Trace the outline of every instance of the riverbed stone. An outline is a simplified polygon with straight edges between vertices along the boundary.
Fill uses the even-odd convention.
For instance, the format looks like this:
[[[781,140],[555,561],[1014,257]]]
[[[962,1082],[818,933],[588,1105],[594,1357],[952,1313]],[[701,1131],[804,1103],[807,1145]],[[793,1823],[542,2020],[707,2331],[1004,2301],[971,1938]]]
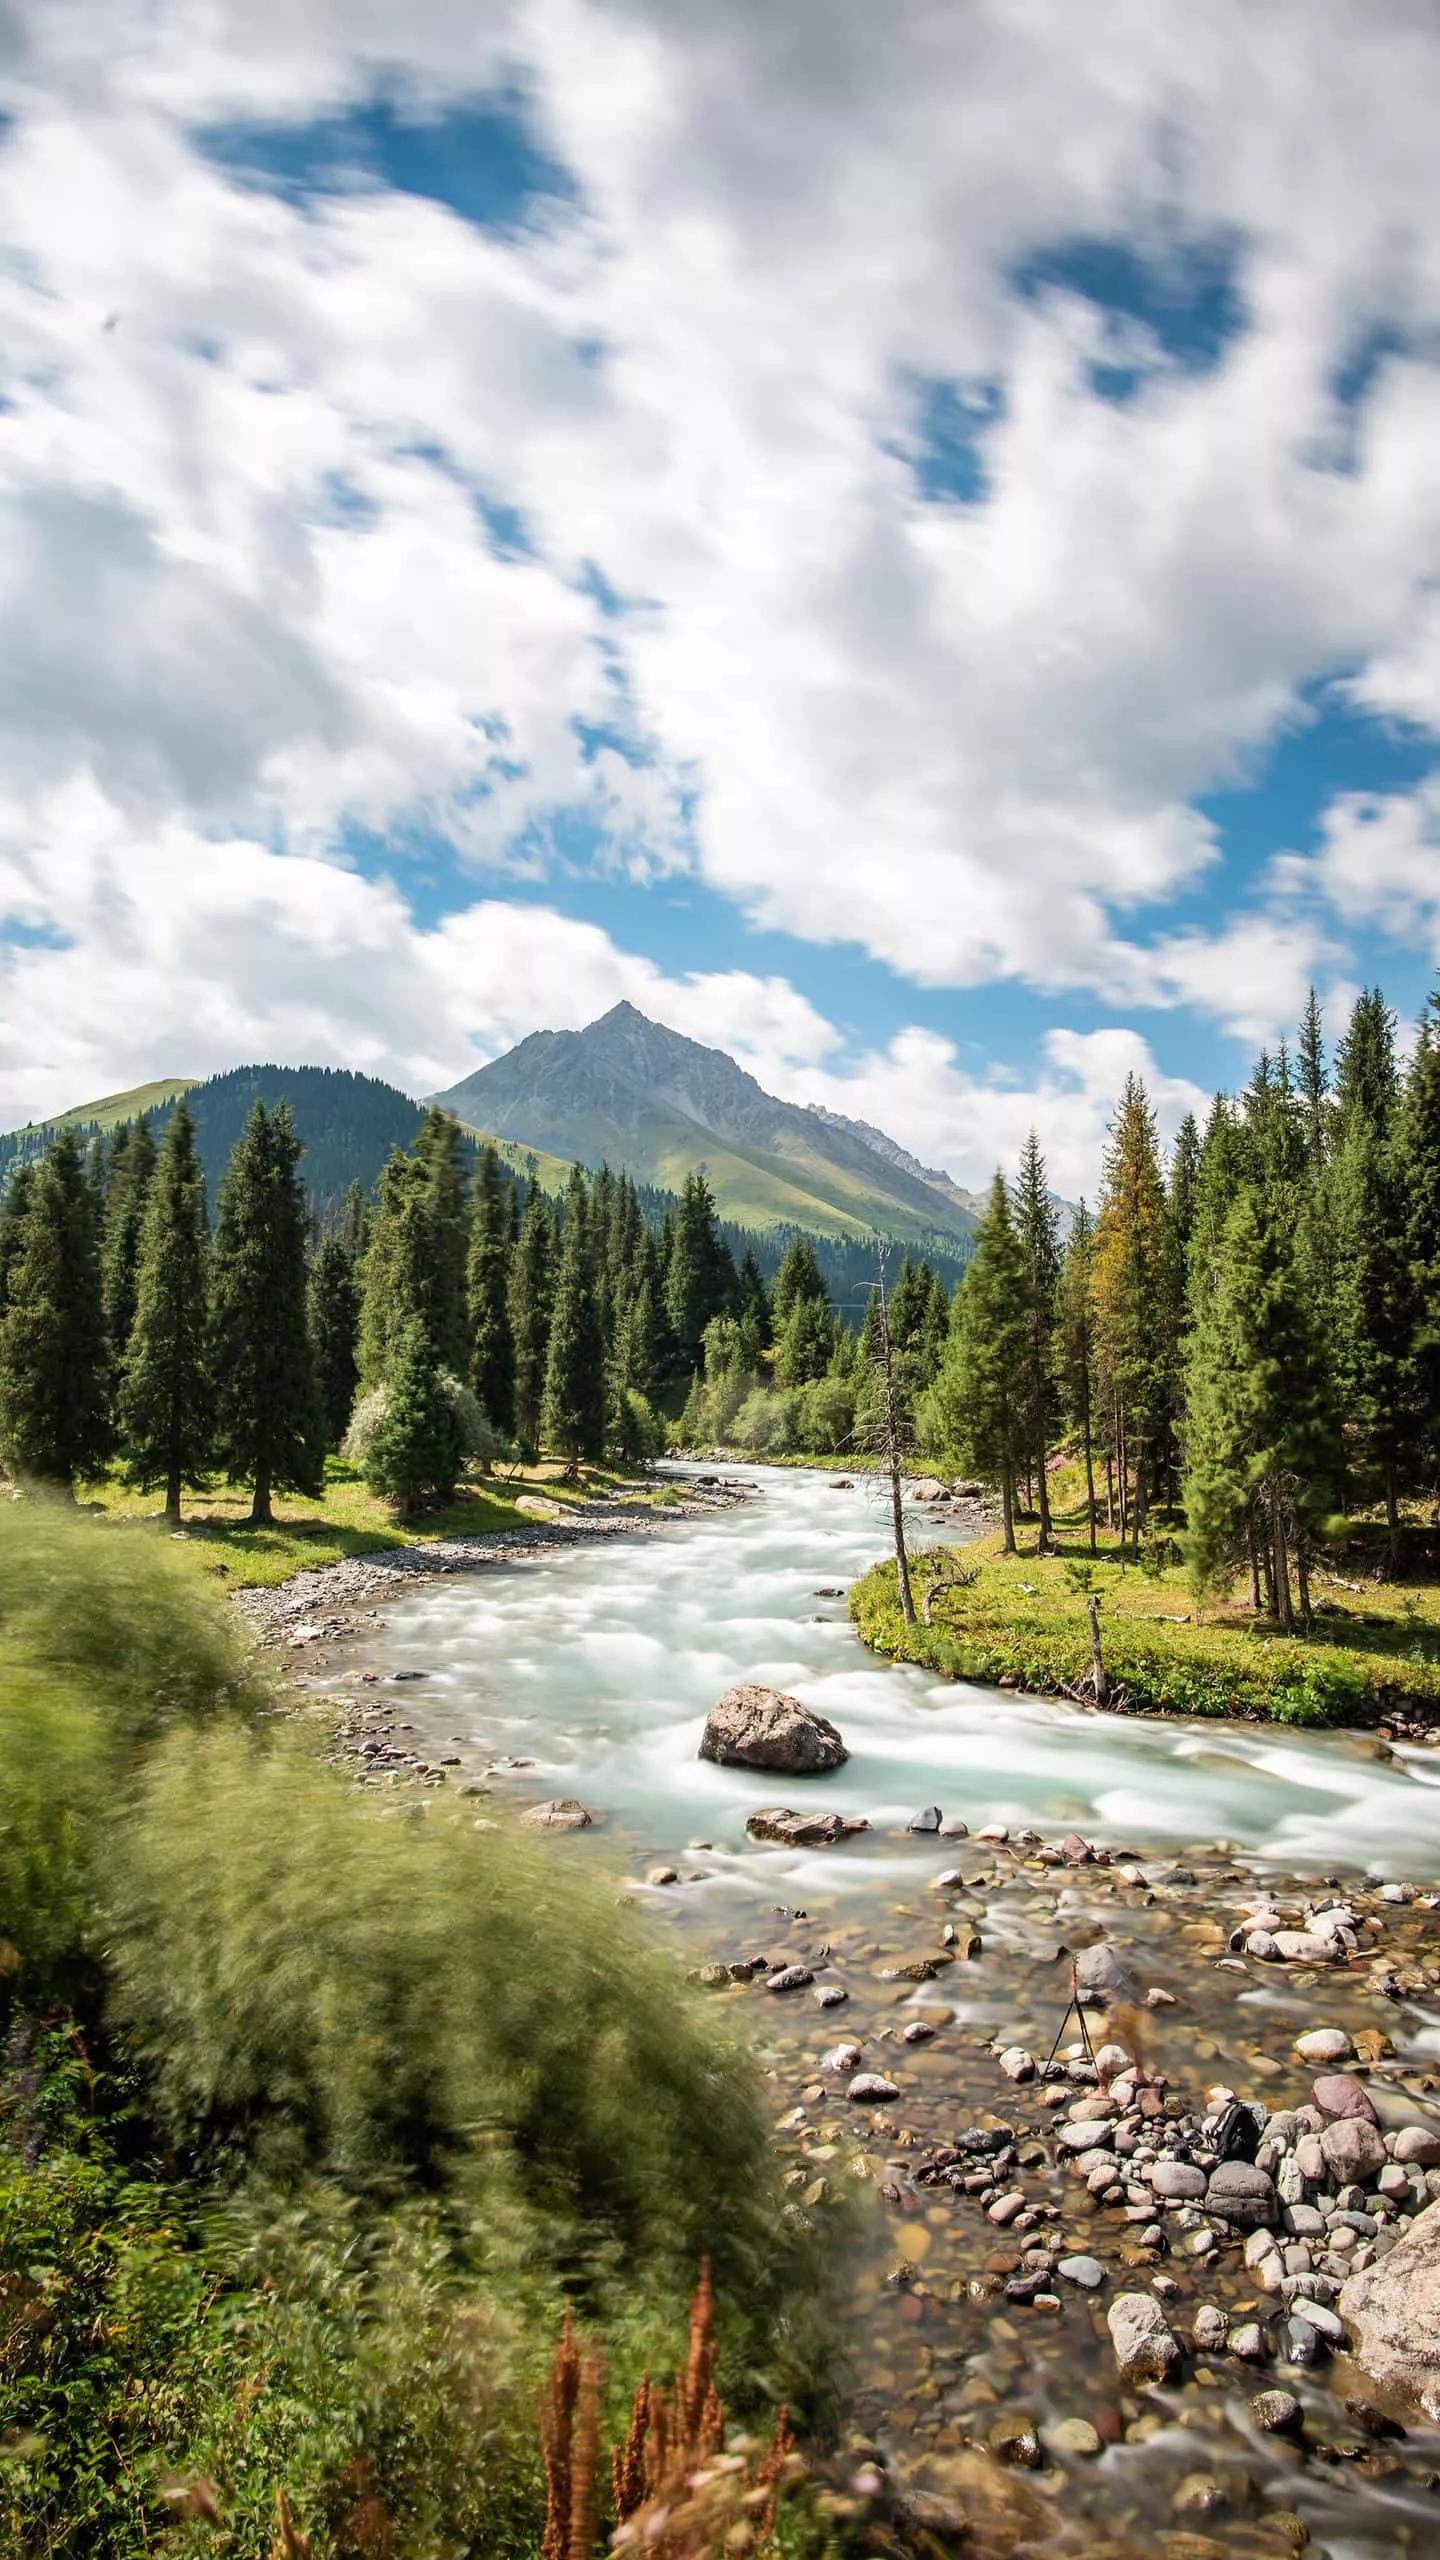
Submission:
[[[1342,2184],[1367,2184],[1385,2164],[1387,2156],[1383,2137],[1375,2125],[1352,2116],[1326,2123],[1319,2137],[1320,2148],[1332,2180]]]
[[[847,2087],[847,2097],[852,2103],[861,2104],[889,2103],[900,2096],[899,2086],[878,2073],[860,2073],[851,2079]]]
[[[554,1831],[576,1831],[593,1826],[595,1817],[592,1812],[575,1798],[561,1798],[546,1801],[527,1808],[520,1818],[536,1828]]]
[[[1145,2176],[1154,2193],[1168,2203],[1201,2199],[1206,2194],[1206,2177],[1203,2171],[1189,2163],[1170,2160],[1158,2160],[1146,2165]]]
[[[1273,2180],[1265,2171],[1243,2160],[1221,2162],[1210,2175],[1205,2193],[1206,2207],[1239,2229],[1251,2231],[1272,2226],[1277,2215],[1277,2200]]]
[[[1077,1995],[1084,2004],[1105,2007],[1117,2002],[1132,2003],[1138,1999],[1139,1989],[1135,1977],[1108,1940],[1103,1939],[1076,1952],[1073,1961]]]
[[[848,1750],[838,1729],[829,1720],[787,1693],[755,1683],[742,1683],[725,1692],[709,1712],[697,1755],[723,1765],[775,1770],[790,1775],[820,1774],[835,1769],[848,1759]]]
[[[1037,2066],[1035,2058],[1027,2049],[1012,2045],[999,2054],[999,2066],[1003,2074],[1013,2082],[1021,2083],[1033,2080],[1036,2075]]]
[[[1440,2167],[1440,2129],[1416,2124],[1403,2126],[1394,2137],[1393,2157],[1400,2165],[1426,2168]]]
[[[1361,2081],[1352,2074],[1334,2073],[1319,2076],[1312,2085],[1312,2101],[1330,2120],[1352,2118],[1374,2125],[1377,2120],[1374,2107]]]
[[[1426,2208],[1380,2262],[1349,2277],[1339,2295],[1338,2310],[1350,2334],[1351,2354],[1357,2366],[1377,2388],[1423,2410],[1432,2422],[1440,2422],[1440,2205]]]
[[[1059,2260],[1057,2272],[1070,2283],[1084,2290],[1095,2290],[1104,2283],[1104,2268],[1098,2260],[1086,2254],[1080,2254]]]
[[[794,1847],[830,1846],[869,1828],[868,1820],[831,1811],[800,1811],[783,1807],[760,1809],[746,1818],[746,1830],[749,1838]]]
[[[1120,2374],[1128,2381],[1164,2380],[1172,2374],[1180,2363],[1182,2351],[1158,2302],[1149,2294],[1131,2293],[1117,2296],[1108,2309],[1107,2322]]]
[[[1251,2412],[1256,2422],[1266,2433],[1297,2434],[1303,2425],[1303,2409],[1293,2394],[1278,2388],[1255,2395],[1251,2402]]]
[[[1351,2037],[1343,2028],[1324,2027],[1303,2033],[1296,2041],[1295,2050],[1299,2059],[1313,2066],[1329,2066],[1351,2060],[1355,2050]]]

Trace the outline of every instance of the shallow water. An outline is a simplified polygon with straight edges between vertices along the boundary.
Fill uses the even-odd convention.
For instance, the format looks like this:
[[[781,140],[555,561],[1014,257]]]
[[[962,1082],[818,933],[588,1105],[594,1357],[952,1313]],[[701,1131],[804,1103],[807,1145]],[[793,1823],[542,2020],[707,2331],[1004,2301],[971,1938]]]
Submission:
[[[405,1711],[422,1746],[461,1751],[468,1765],[523,1756],[534,1797],[575,1794],[634,1837],[639,1852],[671,1856],[697,1837],[744,1854],[742,1865],[824,1877],[829,1891],[873,1881],[879,1840],[808,1858],[744,1850],[745,1815],[790,1795],[868,1817],[903,1863],[911,1846],[893,1835],[919,1807],[933,1802],[970,1823],[1079,1829],[1096,1840],[1190,1847],[1220,1841],[1287,1867],[1413,1876],[1440,1866],[1440,1770],[1423,1751],[1385,1764],[1362,1739],[1190,1720],[1121,1718],[959,1683],[874,1659],[854,1639],[844,1597],[818,1598],[820,1588],[848,1584],[884,1551],[889,1526],[873,1482],[841,1491],[817,1471],[733,1470],[754,1491],[745,1507],[626,1538],[560,1549],[526,1566],[425,1583],[393,1607],[371,1656],[382,1669],[425,1672],[408,1693]],[[852,1758],[826,1780],[789,1781],[717,1767],[695,1756],[706,1711],[725,1687],[746,1679],[786,1688],[840,1726]]]
[[[1260,2560],[1289,2549],[1297,2509],[1329,2560],[1384,2560],[1440,2548],[1440,2436],[1414,2430],[1399,2452],[1356,2450],[1340,2372],[1211,2365],[1173,2395],[1119,2390],[1102,2319],[1108,2292],[1155,2270],[1069,2178],[1035,2173],[1072,2248],[1098,2247],[1110,2270],[1105,2297],[1066,2293],[1050,2313],[995,2299],[997,2274],[1018,2257],[971,2203],[916,2188],[919,2152],[976,2116],[1042,2124],[1035,2092],[1017,2093],[998,2074],[993,2041],[1022,2040],[1043,2056],[1065,2010],[1064,1949],[1103,1929],[1178,2003],[1146,2025],[1147,2057],[1192,2104],[1215,2077],[1284,2105],[1308,2094],[1292,2040],[1306,2024],[1384,2025],[1391,2092],[1409,2116],[1432,2110],[1440,2011],[1419,1981],[1393,2001],[1351,1974],[1325,1983],[1258,1966],[1244,1980],[1216,1963],[1244,1896],[1243,1871],[1429,1880],[1440,1870],[1440,1754],[1381,1759],[1365,1739],[1211,1722],[1125,1719],[932,1678],[866,1654],[851,1632],[842,1588],[886,1549],[888,1522],[873,1484],[841,1489],[816,1472],[732,1469],[753,1491],[745,1507],[552,1551],[533,1562],[420,1583],[390,1603],[363,1649],[375,1671],[425,1676],[368,1692],[393,1744],[471,1781],[506,1758],[531,1764],[494,1782],[523,1802],[575,1794],[602,1818],[595,1831],[555,1842],[558,1856],[599,1856],[641,1877],[656,1858],[679,1867],[683,1883],[641,1897],[699,1956],[800,1962],[846,1993],[838,2016],[746,1983],[714,1995],[755,2025],[793,2178],[859,2179],[879,2201],[854,2265],[858,2416],[915,2478],[968,2498],[973,2452],[998,2412],[1090,2417],[1107,2443],[1100,2461],[1055,2459],[1005,2492],[1029,2504],[995,2545],[1049,2555],[1152,2552],[1161,2560]],[[707,1708],[744,1678],[787,1687],[840,1725],[852,1758],[828,1779],[788,1780],[717,1768],[695,1756]],[[1155,1890],[1134,1868],[1056,1870],[903,1828],[928,1803],[978,1829],[994,1822],[1193,1856],[1198,1891]],[[798,1853],[748,1842],[745,1815],[784,1800],[867,1815],[874,1828],[837,1850]],[[1265,2317],[1235,2247],[1210,2269],[1171,2254],[1182,2324],[1201,2298]],[[820,2059],[838,2032],[901,2085],[894,2113],[845,2107]],[[914,1989],[889,1970],[896,1957],[937,1949],[946,1919],[976,1925],[984,1955]],[[1249,2395],[1272,2380],[1297,2390],[1307,2406],[1308,2456],[1256,2432]],[[1420,1906],[1394,1914],[1393,1943],[1433,1952],[1434,1924]],[[1186,2505],[1200,2469],[1220,2505],[1199,2517]],[[936,2040],[908,2047],[905,2025],[930,2020]],[[917,1540],[945,1534],[916,1512]]]

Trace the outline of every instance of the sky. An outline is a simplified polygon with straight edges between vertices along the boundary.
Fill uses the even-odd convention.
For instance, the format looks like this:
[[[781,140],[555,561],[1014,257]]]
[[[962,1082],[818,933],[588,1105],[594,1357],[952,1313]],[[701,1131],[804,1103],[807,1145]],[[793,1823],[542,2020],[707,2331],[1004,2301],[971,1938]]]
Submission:
[[[1312,982],[1336,1038],[1358,986],[1377,981],[1412,1023],[1440,964],[1440,22],[1424,0],[645,0],[0,0],[0,1128],[146,1080],[263,1059],[354,1065],[424,1094],[543,1027],[580,1026],[621,998],[738,1057],[774,1091],[862,1116],[973,1185],[1038,1128],[1058,1190],[1093,1193],[1109,1110],[1127,1072],[1143,1074],[1165,1133],[1293,1028]]]

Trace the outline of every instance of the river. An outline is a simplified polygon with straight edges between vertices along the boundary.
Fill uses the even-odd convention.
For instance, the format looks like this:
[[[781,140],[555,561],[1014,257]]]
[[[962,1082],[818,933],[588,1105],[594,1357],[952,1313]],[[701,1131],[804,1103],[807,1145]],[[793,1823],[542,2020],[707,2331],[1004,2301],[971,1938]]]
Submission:
[[[693,1968],[762,1956],[816,1986],[768,2000],[760,1983],[729,1981],[714,1996],[746,2016],[774,2091],[776,2131],[797,2195],[852,2178],[876,2199],[854,2257],[855,2419],[912,2478],[969,2506],[1001,2483],[996,2549],[1187,2560],[1271,2560],[1311,2536],[1331,2560],[1383,2560],[1440,2549],[1440,2437],[1427,2430],[1376,2443],[1353,2420],[1345,2364],[1293,2371],[1278,2327],[1268,2368],[1195,2357],[1178,2391],[1119,2389],[1103,2315],[1111,2292],[1155,2283],[1183,2329],[1203,2304],[1239,2321],[1277,2318],[1233,2243],[1197,2262],[1177,2227],[1156,2251],[1117,2208],[1098,2209],[1052,2154],[1041,2089],[1008,2089],[994,2049],[1018,2040],[1043,2058],[1065,2013],[1067,1952],[1102,1930],[1173,2003],[1144,2022],[1145,2059],[1199,2117],[1216,2082],[1280,2108],[1305,2103],[1312,2075],[1295,2059],[1294,2037],[1317,2023],[1341,2026],[1375,2056],[1368,2085],[1386,2120],[1437,2123],[1440,1990],[1435,1914],[1383,1901],[1380,1883],[1430,1883],[1440,1869],[1440,1754],[1380,1751],[1365,1737],[1111,1715],[935,1679],[868,1655],[849,1625],[844,1587],[884,1551],[888,1527],[875,1486],[804,1470],[734,1469],[745,1504],[397,1591],[362,1637],[373,1716],[390,1752],[445,1766],[445,1782],[521,1802],[573,1795],[596,1813],[594,1829],[554,1840],[555,1855],[608,1861]],[[961,2125],[1014,2125],[1026,2188],[1055,2244],[1104,2259],[1104,2291],[1057,2296],[1049,2309],[1011,2300],[1023,2247],[968,2198],[926,2187],[914,2167]],[[1385,1987],[1370,1960],[1329,1976],[1227,1958],[1226,1939],[1258,1874],[1280,1895],[1346,1878],[1402,1983]],[[719,1768],[696,1757],[706,1709],[740,1679],[786,1687],[840,1726],[852,1757],[830,1778],[788,1781]],[[746,1814],[788,1799],[866,1816],[872,1828],[836,1849],[799,1852],[747,1840]],[[898,2085],[895,2107],[847,2108],[827,2052],[839,2033]],[[1048,1870],[1018,1836],[1074,1831],[1141,1862]],[[1267,2381],[1298,2392],[1306,2408],[1304,2450],[1259,2431],[1251,2399]],[[1047,2457],[1022,2475],[975,2454],[1018,2414],[1037,2428]],[[970,1826],[968,1840],[911,1834],[909,1818],[930,1804]],[[897,1974],[917,1954],[948,1968],[920,1983]],[[1093,2427],[1092,2459],[1075,2455],[1064,2433]],[[998,1822],[1013,1836],[999,1851],[972,1836]]]

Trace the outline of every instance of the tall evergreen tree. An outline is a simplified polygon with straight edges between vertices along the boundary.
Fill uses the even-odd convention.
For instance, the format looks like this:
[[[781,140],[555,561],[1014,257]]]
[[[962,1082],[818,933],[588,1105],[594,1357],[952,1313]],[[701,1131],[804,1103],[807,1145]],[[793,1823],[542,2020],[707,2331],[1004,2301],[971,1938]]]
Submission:
[[[109,1160],[101,1250],[102,1286],[106,1329],[115,1378],[119,1376],[135,1318],[142,1228],[148,1192],[156,1162],[156,1150],[147,1115],[142,1112],[132,1127],[120,1132]]]
[[[25,1226],[33,1193],[35,1174],[34,1161],[23,1161],[16,1168],[0,1196],[0,1317],[4,1312],[10,1293],[12,1272],[22,1249]]]
[[[365,1473],[369,1487],[391,1499],[403,1516],[411,1516],[431,1503],[452,1498],[461,1472],[460,1438],[453,1401],[446,1392],[428,1327],[419,1315],[410,1316],[394,1353],[386,1387],[385,1412],[370,1444]]]
[[[753,1248],[747,1244],[738,1275],[738,1310],[742,1323],[748,1327],[757,1355],[771,1347],[774,1338],[773,1319],[770,1297]]]
[[[1131,1534],[1137,1554],[1149,1496],[1163,1460],[1180,1313],[1174,1244],[1159,1166],[1154,1117],[1143,1084],[1132,1074],[1127,1078],[1112,1126],[1104,1164],[1102,1194],[1095,1243],[1095,1296],[1097,1352],[1120,1496],[1120,1535]]]
[[[811,1239],[803,1233],[792,1236],[783,1254],[771,1292],[771,1312],[774,1331],[777,1339],[799,1298],[826,1299],[827,1293]]]
[[[697,1171],[687,1176],[675,1220],[666,1280],[667,1309],[685,1371],[692,1372],[699,1365],[705,1329],[714,1316],[732,1311],[738,1290],[733,1260],[719,1235],[713,1195],[703,1173]]]
[[[252,1483],[251,1525],[268,1525],[273,1519],[272,1495],[283,1489],[318,1495],[323,1481],[324,1432],[307,1323],[306,1207],[297,1169],[302,1151],[288,1108],[255,1103],[231,1157],[221,1189],[212,1259],[212,1358],[220,1454],[231,1475]]]
[[[1057,1295],[1057,1321],[1055,1341],[1056,1380],[1063,1414],[1070,1429],[1080,1437],[1086,1485],[1088,1540],[1092,1554],[1097,1549],[1097,1518],[1094,1464],[1094,1420],[1096,1389],[1095,1332],[1093,1299],[1094,1226],[1083,1196],[1076,1208],[1063,1259]]]
[[[996,1173],[978,1229],[973,1257],[952,1303],[949,1334],[940,1370],[923,1409],[921,1437],[947,1463],[970,1471],[997,1488],[1001,1496],[1004,1552],[1014,1553],[1015,1482],[1026,1451],[1026,1392],[1027,1370],[1026,1265],[1003,1176]]]
[[[1361,1119],[1378,1140],[1386,1137],[1399,1096],[1399,1075],[1395,1050],[1395,1018],[1378,987],[1364,990],[1357,999],[1348,1027],[1336,1055],[1336,1112],[1342,1133]]]
[[[507,1440],[515,1431],[515,1351],[509,1307],[513,1183],[496,1147],[487,1142],[482,1150],[474,1188],[468,1262],[468,1297],[471,1338],[471,1375],[477,1397],[493,1427]]]
[[[211,1456],[212,1404],[209,1373],[208,1242],[205,1183],[195,1144],[195,1124],[182,1096],[174,1109],[147,1189],[136,1284],[136,1307],[119,1388],[118,1411],[126,1479],[146,1490],[164,1486],[166,1519],[179,1523],[183,1490],[204,1487]]]
[[[1227,1588],[1247,1551],[1262,1563],[1272,1613],[1287,1632],[1295,1620],[1292,1572],[1298,1582],[1301,1615],[1309,1616],[1308,1560],[1329,1499],[1335,1451],[1321,1361],[1285,1221],[1262,1188],[1246,1185],[1234,1201],[1224,1229],[1215,1284],[1205,1300],[1191,1342],[1186,1494],[1192,1576],[1199,1593]]]
[[[545,1444],[566,1458],[571,1466],[603,1456],[607,1404],[605,1348],[590,1232],[589,1202],[583,1173],[577,1165],[572,1171],[565,1196],[563,1229],[553,1295],[542,1414],[542,1434]]]
[[[508,1310],[514,1356],[514,1429],[525,1448],[539,1449],[553,1288],[553,1221],[549,1205],[538,1183],[532,1183],[527,1193],[519,1237],[515,1247],[509,1279]]]
[[[413,1150],[423,1173],[428,1242],[426,1301],[418,1310],[425,1321],[439,1367],[459,1377],[466,1376],[470,1349],[467,1291],[469,1208],[466,1192],[465,1142],[455,1118],[434,1105],[427,1110]]]
[[[801,1386],[823,1377],[829,1368],[835,1342],[835,1323],[827,1297],[797,1297],[778,1332],[775,1345],[774,1372],[777,1385],[788,1388]]]
[[[93,1204],[78,1139],[67,1127],[37,1165],[9,1274],[7,1303],[0,1324],[0,1452],[12,1473],[71,1488],[75,1476],[98,1467],[109,1453],[108,1363]]]
[[[1440,1481],[1440,992],[1430,994],[1407,1077],[1394,1144],[1395,1177],[1404,1212],[1408,1291],[1411,1325],[1409,1393],[1415,1422],[1412,1455],[1416,1470],[1432,1488]]]
[[[1187,1257],[1196,1214],[1202,1155],[1202,1142],[1194,1113],[1186,1113],[1177,1132],[1169,1163],[1168,1198],[1172,1230],[1180,1256]]]
[[[1322,1172],[1329,1153],[1331,1106],[1322,1017],[1314,986],[1310,987],[1300,1029],[1297,1068],[1297,1089],[1305,1155],[1312,1177]]]
[[[321,1239],[310,1264],[308,1283],[309,1320],[318,1391],[328,1449],[337,1450],[346,1435],[359,1379],[358,1353],[361,1289],[354,1253],[347,1248],[346,1235],[355,1231],[349,1219]]]
[[[1325,1183],[1324,1212],[1333,1270],[1330,1346],[1337,1392],[1348,1430],[1348,1447],[1368,1488],[1383,1496],[1392,1563],[1398,1548],[1402,1481],[1424,1432],[1413,1402],[1415,1311],[1406,1245],[1406,1206],[1395,1152],[1373,1125],[1366,1106],[1345,1112]]]
[[[1060,1265],[1059,1222],[1036,1132],[1031,1129],[1022,1154],[1014,1201],[1015,1226],[1024,1268],[1023,1305],[1026,1337],[1025,1418],[1029,1455],[1035,1471],[1039,1528],[1037,1552],[1052,1550],[1053,1534],[1047,1479],[1048,1456],[1055,1433],[1054,1345]]]

